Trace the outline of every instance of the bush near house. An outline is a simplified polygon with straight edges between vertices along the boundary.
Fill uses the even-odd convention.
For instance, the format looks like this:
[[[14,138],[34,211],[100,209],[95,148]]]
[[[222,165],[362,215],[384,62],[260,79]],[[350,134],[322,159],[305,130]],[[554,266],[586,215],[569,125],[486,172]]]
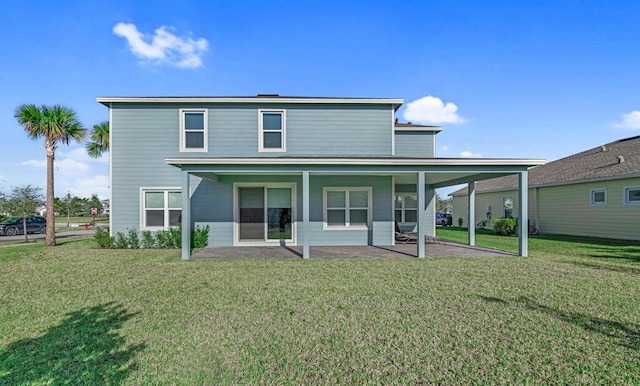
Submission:
[[[511,218],[499,218],[494,221],[494,230],[497,235],[506,236],[510,236],[516,234],[516,229],[517,223],[515,219]]]
[[[109,236],[109,229],[105,227],[97,227],[94,237],[100,248],[127,249],[149,248],[170,249],[182,248],[182,228],[179,226],[168,230],[160,230],[153,233],[149,231],[142,231],[140,235],[136,229],[128,229],[126,233],[122,232],[118,232],[113,236]],[[199,227],[191,231],[191,248],[202,248],[206,246],[208,241],[209,225],[203,228]]]

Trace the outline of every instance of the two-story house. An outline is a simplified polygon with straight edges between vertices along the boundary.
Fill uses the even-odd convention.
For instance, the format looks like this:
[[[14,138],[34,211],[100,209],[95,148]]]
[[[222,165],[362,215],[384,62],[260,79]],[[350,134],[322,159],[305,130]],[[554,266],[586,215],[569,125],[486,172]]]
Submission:
[[[528,159],[495,159],[435,158],[436,136],[441,127],[397,123],[395,113],[404,100],[384,98],[347,98],[287,97],[275,95],[259,95],[252,97],[100,97],[96,100],[109,108],[111,173],[111,233],[131,229],[157,230],[183,224],[183,258],[190,258],[189,230],[196,226],[210,225],[209,246],[292,245],[302,246],[304,258],[309,257],[309,246],[340,245],[394,245],[396,223],[414,228],[418,233],[417,256],[424,257],[424,235],[435,235],[435,188],[467,182],[472,189],[474,181],[518,173],[525,202],[527,169],[544,161]],[[521,239],[520,255],[526,256],[527,247],[525,234]],[[468,241],[473,244],[472,228]]]

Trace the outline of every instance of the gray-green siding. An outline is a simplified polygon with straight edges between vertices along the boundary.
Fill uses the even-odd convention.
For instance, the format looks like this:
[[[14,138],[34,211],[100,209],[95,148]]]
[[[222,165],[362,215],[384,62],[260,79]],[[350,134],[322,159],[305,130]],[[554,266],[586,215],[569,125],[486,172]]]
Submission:
[[[412,157],[429,158],[435,156],[434,149],[435,133],[427,131],[402,131],[396,130],[394,134],[395,146],[395,156],[404,157]]]

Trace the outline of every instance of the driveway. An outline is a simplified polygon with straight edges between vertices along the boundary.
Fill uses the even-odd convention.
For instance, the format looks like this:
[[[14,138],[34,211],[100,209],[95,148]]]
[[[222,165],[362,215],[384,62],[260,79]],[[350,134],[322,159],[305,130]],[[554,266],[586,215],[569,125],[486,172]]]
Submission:
[[[61,238],[73,236],[93,235],[94,230],[86,230],[81,230],[75,231],[56,232],[56,237],[61,237]],[[17,235],[15,236],[0,236],[0,243],[9,242],[17,242],[24,241],[24,235]],[[28,237],[29,240],[40,240],[45,238],[45,234],[41,234],[35,233],[37,234],[29,234]]]

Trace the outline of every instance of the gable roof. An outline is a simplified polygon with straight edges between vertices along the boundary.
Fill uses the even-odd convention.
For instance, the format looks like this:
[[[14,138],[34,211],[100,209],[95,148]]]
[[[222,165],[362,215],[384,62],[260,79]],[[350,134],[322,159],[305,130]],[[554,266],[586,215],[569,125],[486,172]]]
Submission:
[[[619,140],[572,155],[529,170],[529,187],[537,187],[568,184],[611,179],[628,178],[640,176],[640,135]],[[483,192],[518,189],[518,175],[513,175],[475,182],[476,192]],[[467,186],[450,194],[454,196],[467,194]]]

